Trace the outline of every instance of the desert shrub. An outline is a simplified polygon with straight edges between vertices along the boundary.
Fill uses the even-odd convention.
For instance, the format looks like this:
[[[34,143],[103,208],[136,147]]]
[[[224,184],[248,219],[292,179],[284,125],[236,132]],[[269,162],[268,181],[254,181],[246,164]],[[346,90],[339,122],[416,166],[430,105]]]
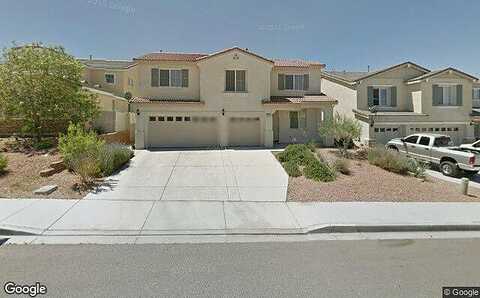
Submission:
[[[98,160],[100,169],[103,176],[107,176],[110,175],[121,167],[130,160],[133,156],[133,152],[128,146],[120,144],[107,144],[101,148],[98,154]]]
[[[298,177],[302,175],[302,174],[297,163],[290,161],[283,163],[283,166],[285,170],[290,177]]]
[[[4,155],[0,153],[0,174],[4,173],[5,172],[8,165],[8,161],[6,157],[5,155],[4,157]]]
[[[307,161],[311,159],[315,159],[312,152],[310,150],[307,145],[301,144],[293,144],[287,146],[284,151],[279,154],[278,158],[282,163],[287,162],[293,162],[298,164],[296,165],[306,165]]]
[[[82,154],[78,156],[71,160],[71,165],[72,169],[76,174],[80,176],[82,183],[87,185],[92,183],[94,179],[101,176],[101,170],[97,158],[91,153]]]
[[[354,151],[354,158],[360,160],[364,160],[368,159],[369,148],[365,146],[364,146]]]
[[[350,167],[350,163],[347,159],[343,158],[339,158],[341,159],[336,159],[333,163],[333,165],[332,165],[335,170],[336,171],[341,173],[345,175],[350,175],[351,173]]]
[[[420,161],[413,159],[408,159],[409,173],[410,171],[413,175],[414,176],[418,178],[425,178],[426,176],[426,168],[427,170],[429,166],[428,163],[424,162],[425,161]]]
[[[330,168],[326,163],[321,162],[315,158],[315,159],[309,161],[306,165],[303,170],[303,172],[306,178],[315,180],[316,181],[328,182],[336,180],[335,179],[335,171]]]
[[[58,147],[68,169],[74,170],[74,165],[77,164],[79,159],[84,159],[86,155],[90,158],[96,157],[105,143],[97,138],[96,134],[92,131],[88,132],[80,125],[76,125],[70,124],[66,134],[60,134]]]
[[[398,153],[379,148],[371,148],[368,153],[368,160],[370,164],[374,165],[391,172],[403,175],[409,174],[408,173],[411,168],[411,164],[410,166],[408,159],[401,156]]]

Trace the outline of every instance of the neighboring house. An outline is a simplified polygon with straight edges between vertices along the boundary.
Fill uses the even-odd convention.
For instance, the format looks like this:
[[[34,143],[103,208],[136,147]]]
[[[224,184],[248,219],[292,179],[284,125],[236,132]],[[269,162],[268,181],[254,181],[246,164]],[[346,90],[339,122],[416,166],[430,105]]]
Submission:
[[[480,107],[480,89],[476,89],[478,78],[453,68],[448,68],[436,71],[431,71],[412,62],[406,62],[375,72],[342,72],[324,71],[322,75],[322,92],[338,100],[338,105],[334,108],[337,112],[354,117],[359,120],[362,126],[361,141],[365,143],[378,143],[383,144],[392,138],[405,136],[413,133],[422,132],[438,133],[450,135],[456,144],[473,140],[475,136],[475,128],[472,109],[472,101],[475,107]]]
[[[87,67],[85,78],[91,87],[109,91],[122,97],[128,91],[133,95],[129,107],[135,118],[135,144],[137,149],[160,147],[235,146],[262,146],[271,147],[275,143],[287,143],[306,142],[310,140],[325,142],[329,141],[319,136],[318,129],[322,122],[331,117],[336,100],[321,93],[321,72],[325,65],[320,63],[298,60],[274,60],[266,58],[244,49],[235,47],[210,54],[182,53],[171,53],[161,52],[147,54],[129,61],[105,61],[83,60]]]

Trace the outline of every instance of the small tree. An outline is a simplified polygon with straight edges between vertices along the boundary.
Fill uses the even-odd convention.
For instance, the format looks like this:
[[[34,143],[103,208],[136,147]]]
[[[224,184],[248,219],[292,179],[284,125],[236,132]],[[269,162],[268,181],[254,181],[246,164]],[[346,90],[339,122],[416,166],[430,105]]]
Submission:
[[[97,102],[95,95],[83,90],[80,83],[83,69],[83,65],[72,56],[67,54],[61,46],[44,46],[37,43],[29,45],[9,48],[3,50],[3,64],[0,64],[0,111],[8,117],[14,117],[23,119],[23,131],[32,134],[39,142],[52,120],[57,120],[75,123],[83,123],[95,117],[98,112]]]
[[[320,135],[325,136],[333,136],[337,140],[343,142],[343,146],[340,146],[341,142],[338,142],[340,150],[343,156],[347,156],[348,152],[347,151],[349,144],[355,139],[359,138],[361,133],[361,128],[360,124],[356,119],[352,118],[336,113],[334,117],[326,121],[319,129]]]

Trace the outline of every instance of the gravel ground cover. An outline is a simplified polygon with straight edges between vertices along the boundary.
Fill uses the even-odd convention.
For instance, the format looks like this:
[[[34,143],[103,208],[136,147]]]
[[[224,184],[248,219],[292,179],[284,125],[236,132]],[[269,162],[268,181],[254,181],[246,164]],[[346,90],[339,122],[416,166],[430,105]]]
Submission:
[[[317,182],[301,177],[289,177],[288,200],[293,201],[381,201],[408,202],[449,202],[451,201],[480,202],[480,190],[470,187],[468,196],[461,195],[458,191],[460,185],[443,181],[433,178],[427,177],[426,181],[410,176],[404,176],[392,173],[371,165],[365,160],[350,160],[351,175],[343,175],[339,173],[336,180],[332,182]],[[336,158],[337,151],[333,149],[325,149],[317,149],[327,160],[332,161]]]

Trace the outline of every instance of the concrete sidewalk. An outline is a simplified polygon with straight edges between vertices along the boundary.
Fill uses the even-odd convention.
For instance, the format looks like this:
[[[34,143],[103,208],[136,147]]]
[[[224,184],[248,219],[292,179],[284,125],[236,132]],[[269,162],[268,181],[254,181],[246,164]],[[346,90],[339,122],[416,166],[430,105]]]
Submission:
[[[167,201],[120,201],[98,200],[28,200],[0,199],[0,235],[19,235],[23,233],[39,236],[89,236],[100,235],[123,236],[186,235],[281,235],[302,234],[316,232],[422,230],[480,230],[480,203],[417,203],[365,202],[336,202],[332,203],[318,202],[307,203],[289,202]]]

